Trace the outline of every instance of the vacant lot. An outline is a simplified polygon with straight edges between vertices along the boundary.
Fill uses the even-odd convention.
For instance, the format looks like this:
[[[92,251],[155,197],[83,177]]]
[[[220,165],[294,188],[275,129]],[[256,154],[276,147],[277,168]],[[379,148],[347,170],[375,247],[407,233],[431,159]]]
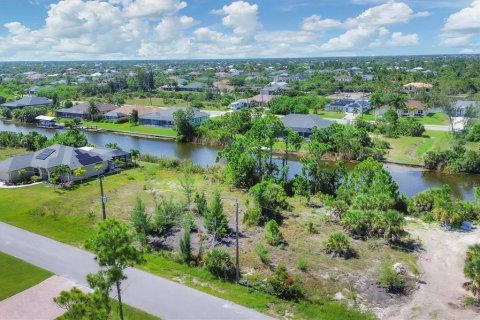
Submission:
[[[202,269],[194,268],[172,261],[169,253],[149,254],[144,268],[152,272],[210,293],[280,317],[290,312],[303,318],[335,319],[339,318],[366,319],[370,317],[346,309],[337,303],[325,302],[336,296],[345,303],[361,305],[367,308],[377,306],[381,307],[388,303],[385,293],[376,287],[376,278],[382,261],[402,262],[411,270],[415,270],[416,256],[406,251],[388,246],[383,239],[364,241],[352,240],[352,246],[358,256],[352,259],[333,258],[323,251],[323,242],[331,232],[341,228],[327,217],[318,199],[312,199],[313,208],[296,198],[291,198],[292,212],[286,214],[281,229],[287,244],[284,248],[267,245],[263,237],[263,227],[248,228],[241,226],[240,257],[242,274],[248,279],[261,280],[272,274],[272,267],[284,262],[292,274],[301,280],[309,298],[315,301],[322,301],[321,306],[309,303],[297,304],[284,301],[260,292],[252,292],[247,288],[216,279]],[[99,185],[95,179],[77,186],[72,190],[62,190],[44,184],[20,189],[0,189],[0,220],[67,243],[82,246],[101,217],[101,209]],[[142,163],[143,167],[126,171],[105,178],[104,187],[109,200],[106,206],[107,215],[128,221],[136,195],[145,201],[148,213],[153,213],[155,204],[162,198],[171,198],[177,201],[186,201],[179,179],[184,174],[174,169],[162,169],[157,165]],[[234,198],[240,202],[240,222],[251,200],[249,193],[232,189],[228,185],[222,184],[215,173],[193,175],[195,191],[206,193],[209,199],[213,190],[219,189],[224,199],[224,208],[229,220],[229,227],[234,228]],[[204,231],[202,218],[196,215],[195,220],[199,231],[192,234],[193,252],[198,252],[198,240]],[[166,243],[173,251],[177,251],[181,229],[174,228]],[[267,248],[268,263],[263,263],[254,251],[260,242]],[[233,238],[228,238],[224,245],[234,256]],[[314,233],[307,232],[306,222],[313,222]],[[213,243],[207,240],[203,249],[208,250]]]

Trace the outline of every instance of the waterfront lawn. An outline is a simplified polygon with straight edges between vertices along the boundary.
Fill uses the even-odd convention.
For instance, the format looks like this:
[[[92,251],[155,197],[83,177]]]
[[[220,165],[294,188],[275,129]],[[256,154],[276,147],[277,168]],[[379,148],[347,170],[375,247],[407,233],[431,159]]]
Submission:
[[[28,152],[26,149],[22,148],[0,148],[0,161],[2,161],[9,158],[19,154],[28,153]]]
[[[121,131],[126,132],[147,134],[172,137],[176,137],[176,130],[168,128],[156,127],[143,126],[139,125],[135,126],[130,123],[123,123],[121,124],[105,122],[101,122],[83,121],[83,126],[96,127],[107,130]]]
[[[51,273],[14,257],[0,252],[0,301],[12,296],[29,288],[43,281],[51,276]]]
[[[441,131],[429,131],[427,130],[422,137],[409,137],[403,136],[395,138],[387,138],[380,135],[380,139],[385,140],[390,143],[390,148],[386,157],[387,161],[415,164],[422,164],[425,153],[431,151],[441,151],[449,149],[452,145],[452,137],[449,132]],[[467,148],[475,148],[471,143],[467,144]]]

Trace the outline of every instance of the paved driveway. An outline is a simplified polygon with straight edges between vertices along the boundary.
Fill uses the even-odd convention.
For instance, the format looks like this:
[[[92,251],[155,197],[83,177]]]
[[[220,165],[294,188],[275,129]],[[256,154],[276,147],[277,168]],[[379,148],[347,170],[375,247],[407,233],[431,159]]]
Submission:
[[[130,268],[125,271],[128,279],[122,283],[123,293],[122,298],[125,303],[164,319],[271,319],[263,314],[227,301],[134,268]],[[0,251],[14,256],[71,280],[81,285],[87,286],[85,277],[88,273],[97,271],[98,267],[94,260],[94,255],[88,252],[21,229],[0,222]]]

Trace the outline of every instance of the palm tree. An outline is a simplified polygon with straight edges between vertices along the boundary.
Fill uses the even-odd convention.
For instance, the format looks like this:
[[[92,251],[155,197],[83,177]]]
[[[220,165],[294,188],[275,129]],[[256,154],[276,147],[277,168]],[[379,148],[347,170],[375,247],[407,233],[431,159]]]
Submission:
[[[87,111],[90,117],[90,121],[91,120],[93,121],[95,114],[96,116],[99,112],[99,110],[96,105],[96,103],[93,99],[89,101],[89,105]]]
[[[397,93],[392,96],[390,100],[390,106],[394,108],[397,112],[402,111],[406,109],[406,96],[402,94]]]
[[[474,296],[477,296],[477,299],[480,295],[480,244],[476,244],[469,247],[466,255],[464,269],[464,273],[466,277],[471,280],[463,284],[465,289],[472,292]]]
[[[81,167],[77,168],[77,169],[73,171],[73,174],[77,177],[83,177],[86,173],[88,171],[84,168],[82,167]],[[81,182],[83,182],[83,178],[81,180]]]
[[[378,91],[376,91],[371,95],[370,100],[372,108],[375,110],[375,119],[377,116],[378,112],[377,112],[379,107],[380,108],[384,103],[384,97],[382,92]]]
[[[136,149],[131,149],[130,152],[132,159],[133,161],[134,159],[134,165],[136,168],[137,163],[137,159],[138,160],[140,155],[140,151]]]
[[[327,252],[332,254],[335,256],[342,256],[347,257],[347,255],[350,250],[350,242],[348,237],[344,232],[340,231],[336,231],[336,232],[331,233],[329,237],[324,244],[325,248]]]

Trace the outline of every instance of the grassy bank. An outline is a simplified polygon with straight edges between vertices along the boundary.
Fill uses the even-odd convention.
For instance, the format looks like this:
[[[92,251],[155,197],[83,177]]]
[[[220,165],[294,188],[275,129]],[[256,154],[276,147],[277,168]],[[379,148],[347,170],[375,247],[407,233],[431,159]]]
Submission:
[[[14,257],[0,252],[0,301],[12,296],[29,288],[38,284],[51,276],[51,273]]]
[[[114,123],[100,122],[84,121],[82,125],[84,126],[102,128],[100,129],[109,130],[127,132],[144,134],[164,136],[172,137],[176,137],[176,132],[174,129],[157,127],[153,127],[137,125],[135,126],[127,122],[127,123],[120,124]]]
[[[404,136],[396,138],[387,138],[382,136],[378,138],[386,141],[390,143],[390,148],[386,157],[387,161],[400,162],[410,164],[423,164],[423,156],[430,151],[441,151],[449,149],[453,146],[453,139],[450,132],[436,131],[426,131],[422,137],[406,137]],[[475,150],[479,148],[479,143],[468,142],[465,148]]]

